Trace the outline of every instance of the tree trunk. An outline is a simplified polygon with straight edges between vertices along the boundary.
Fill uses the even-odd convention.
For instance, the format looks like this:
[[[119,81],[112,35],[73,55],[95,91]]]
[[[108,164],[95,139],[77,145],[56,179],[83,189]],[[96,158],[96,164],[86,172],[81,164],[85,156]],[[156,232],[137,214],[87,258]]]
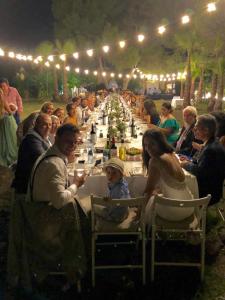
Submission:
[[[191,79],[191,56],[190,51],[188,51],[187,66],[187,75],[185,83],[184,96],[184,102],[183,106],[185,107],[190,105],[190,95]]]
[[[181,84],[180,93],[180,98],[183,99],[184,95],[184,82],[185,81],[181,80]]]
[[[104,72],[103,63],[102,57],[100,54],[98,57],[99,63],[99,68],[102,75],[102,72]],[[106,77],[101,76],[101,79],[104,83],[106,88],[108,88],[108,79],[107,81]]]
[[[224,71],[220,71],[222,72],[218,75],[218,79],[217,92],[218,96],[216,100],[215,98],[215,104],[213,110],[215,111],[222,110],[222,104],[224,92]]]
[[[123,90],[126,90],[128,86],[130,79],[131,78],[126,78],[124,79],[123,80]]]
[[[204,79],[204,70],[205,69],[201,68],[200,78],[198,88],[197,98],[197,102],[201,102],[202,100],[203,89]]]
[[[192,77],[191,83],[190,94],[190,98],[194,100],[195,98],[195,93],[194,95],[195,89],[195,85],[196,77]]]
[[[67,102],[69,97],[68,96],[68,91],[67,80],[68,82],[67,78],[68,80],[67,72],[65,68],[65,62],[63,62],[63,97],[62,97],[64,102]]]
[[[215,73],[214,72],[212,76],[211,89],[211,97],[208,104],[208,112],[212,112],[215,104],[215,99],[217,88],[218,79],[218,75]]]
[[[53,76],[54,90],[53,94],[54,98],[54,100],[57,100],[59,96],[58,93],[58,80],[57,71],[55,67],[53,67]]]

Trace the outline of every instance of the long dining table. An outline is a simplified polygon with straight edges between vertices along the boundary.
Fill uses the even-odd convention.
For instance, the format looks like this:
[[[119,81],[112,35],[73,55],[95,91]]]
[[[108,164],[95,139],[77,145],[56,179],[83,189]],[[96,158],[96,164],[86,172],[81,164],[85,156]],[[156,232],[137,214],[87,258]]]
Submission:
[[[99,160],[103,161],[103,153],[94,153],[94,159],[92,164],[88,163],[87,150],[88,136],[87,131],[83,133],[85,143],[78,150],[80,153],[75,163],[69,166],[69,171],[70,177],[73,177],[74,170],[79,169],[87,170],[90,174],[87,178],[83,186],[79,188],[77,195],[77,199],[84,211],[88,213],[91,209],[90,195],[93,194],[99,196],[107,196],[107,179],[102,169],[103,163],[98,167],[94,167],[95,160]],[[141,156],[138,160],[130,161],[124,161],[125,169],[125,177],[128,183],[130,193],[132,197],[137,197],[143,195],[147,179],[146,172],[143,170]],[[143,134],[147,128],[147,124],[133,115],[137,130],[137,138],[132,138],[128,132],[126,136],[124,145],[128,148],[133,147],[142,148],[142,138]],[[97,126],[97,140],[95,146],[96,149],[103,149],[106,143],[107,130],[108,126],[99,124]],[[196,177],[184,170],[187,185],[195,198],[199,198],[198,185]],[[98,112],[94,112],[89,121],[89,130],[92,123],[97,121],[98,117]],[[103,137],[99,138],[100,131]],[[119,148],[120,144],[118,142],[117,147]]]

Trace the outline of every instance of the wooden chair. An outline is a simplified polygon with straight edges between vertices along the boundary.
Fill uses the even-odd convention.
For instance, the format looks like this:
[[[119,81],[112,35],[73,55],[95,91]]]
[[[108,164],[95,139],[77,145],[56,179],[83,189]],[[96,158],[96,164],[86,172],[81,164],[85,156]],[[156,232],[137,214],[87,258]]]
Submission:
[[[152,225],[151,234],[151,280],[154,281],[155,270],[155,266],[187,266],[191,267],[196,266],[201,268],[201,281],[204,277],[205,257],[205,238],[206,216],[206,210],[210,200],[211,196],[209,195],[203,198],[190,200],[186,200],[178,199],[180,200],[174,199],[166,198],[160,195],[156,195],[154,200],[153,207]],[[176,262],[156,261],[155,257],[156,249],[156,236],[163,232],[173,234],[178,234],[178,235],[183,233],[187,238],[187,234],[191,232],[199,235],[201,244],[201,259],[199,263],[187,262]],[[193,207],[194,209],[194,214],[190,217],[184,220],[177,222],[168,221],[161,218],[157,215],[156,208],[157,203],[158,204],[165,207],[165,211],[169,207],[175,207],[183,209]],[[178,237],[177,239],[184,240]]]
[[[95,287],[95,276],[96,270],[103,269],[122,269],[135,268],[142,269],[142,278],[143,284],[145,284],[146,278],[146,274],[145,270],[146,260],[145,235],[145,227],[143,217],[145,198],[141,197],[137,198],[125,199],[113,199],[102,197],[96,197],[91,194],[91,220],[92,242],[92,286]],[[105,265],[98,265],[96,262],[96,246],[100,243],[96,242],[99,236],[114,236],[115,238],[118,236],[130,236],[137,237],[142,243],[142,261],[140,264],[118,265],[107,264]],[[121,223],[110,222],[103,219],[99,217],[96,213],[95,209],[96,205],[115,207],[128,207],[129,212],[127,218]],[[118,241],[108,243],[101,243],[101,245],[117,244],[121,243]]]

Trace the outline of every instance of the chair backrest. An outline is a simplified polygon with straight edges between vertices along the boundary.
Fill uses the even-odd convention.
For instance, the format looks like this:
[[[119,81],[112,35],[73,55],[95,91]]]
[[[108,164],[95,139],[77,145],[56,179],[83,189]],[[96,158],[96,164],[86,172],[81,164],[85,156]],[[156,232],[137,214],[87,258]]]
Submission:
[[[93,231],[95,227],[95,222],[96,216],[94,206],[97,205],[115,207],[127,207],[131,208],[133,207],[137,209],[137,215],[136,220],[139,221],[140,226],[143,230],[145,228],[144,221],[144,210],[146,201],[146,197],[140,197],[127,199],[112,199],[109,197],[100,197],[92,195],[91,196],[91,226]]]
[[[155,222],[155,218],[156,214],[155,205],[158,204],[163,205],[169,207],[174,207],[181,208],[181,209],[190,207],[194,208],[194,213],[197,220],[198,224],[202,229],[205,227],[206,217],[206,210],[208,205],[211,198],[211,195],[207,195],[206,197],[195,199],[188,200],[176,199],[167,198],[162,195],[156,195],[154,199],[153,208],[153,222]]]

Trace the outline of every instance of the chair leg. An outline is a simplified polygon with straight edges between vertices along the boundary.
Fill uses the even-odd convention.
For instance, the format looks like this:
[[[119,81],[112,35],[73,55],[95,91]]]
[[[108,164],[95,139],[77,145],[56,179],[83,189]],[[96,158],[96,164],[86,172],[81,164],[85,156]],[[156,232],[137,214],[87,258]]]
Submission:
[[[145,234],[142,234],[142,282],[144,286],[146,283],[146,247]]]
[[[151,244],[151,280],[153,283],[154,279],[154,269],[155,265],[154,267],[155,259],[155,227],[156,226],[152,225],[152,229]]]
[[[95,249],[96,251],[95,246],[95,237],[96,236],[92,235],[92,287],[95,287]]]
[[[204,279],[205,262],[205,240],[204,233],[201,238],[201,281],[205,280]]]

